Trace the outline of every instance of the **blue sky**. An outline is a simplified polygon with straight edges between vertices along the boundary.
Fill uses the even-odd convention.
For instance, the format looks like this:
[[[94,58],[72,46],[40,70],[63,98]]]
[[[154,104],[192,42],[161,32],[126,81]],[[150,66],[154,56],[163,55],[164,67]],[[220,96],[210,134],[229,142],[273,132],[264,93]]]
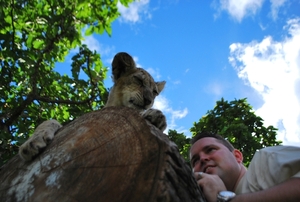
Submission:
[[[162,110],[167,117],[168,127],[166,131],[174,129],[190,137],[190,128],[209,110],[213,109],[216,102],[222,98],[229,101],[236,99],[247,98],[249,103],[254,109],[256,114],[264,119],[265,126],[272,125],[279,128],[278,137],[286,145],[300,145],[300,2],[296,0],[217,0],[211,1],[189,0],[141,0],[131,4],[129,8],[119,6],[122,17],[113,23],[111,38],[107,34],[87,36],[84,42],[91,49],[99,52],[105,65],[109,67],[113,57],[117,52],[126,51],[134,57],[138,66],[148,70],[158,82],[164,80],[168,83],[164,90],[155,102],[154,107]],[[105,82],[107,88],[113,86],[110,77],[112,71],[108,71],[108,78]]]

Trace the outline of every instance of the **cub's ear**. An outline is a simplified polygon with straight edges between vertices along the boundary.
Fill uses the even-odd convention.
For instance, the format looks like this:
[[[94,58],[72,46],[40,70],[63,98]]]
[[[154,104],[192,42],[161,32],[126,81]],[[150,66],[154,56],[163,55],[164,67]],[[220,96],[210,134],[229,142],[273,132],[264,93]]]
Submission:
[[[112,70],[113,80],[115,81],[117,80],[122,76],[126,74],[129,74],[137,69],[136,66],[136,65],[133,59],[128,53],[124,52],[120,52],[115,55],[113,60],[112,63]]]
[[[158,92],[158,94],[163,90],[166,83],[166,81],[161,81],[163,82],[155,82],[157,86]]]

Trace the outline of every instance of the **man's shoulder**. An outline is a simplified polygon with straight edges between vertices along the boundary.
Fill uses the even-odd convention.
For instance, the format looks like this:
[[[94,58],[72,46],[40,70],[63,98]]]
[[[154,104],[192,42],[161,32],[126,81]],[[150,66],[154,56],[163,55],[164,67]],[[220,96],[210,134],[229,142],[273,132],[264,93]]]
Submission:
[[[274,165],[274,166],[279,164],[282,165],[288,164],[291,162],[299,162],[300,160],[300,147],[294,146],[287,146],[279,145],[281,146],[277,146],[267,147],[262,149],[256,152],[250,164],[253,162],[266,162],[271,163],[271,161]]]
[[[245,193],[244,189],[248,190],[248,192],[252,192],[260,190],[269,188],[286,180],[292,177],[300,177],[300,147],[294,146],[285,146],[282,145],[278,146],[267,147],[262,149],[256,152],[248,168],[245,181],[239,191],[242,193]]]
[[[279,145],[278,146],[274,146],[262,148],[262,149],[257,152],[260,153],[275,153],[280,152],[278,153],[287,152],[292,152],[299,151],[300,153],[300,147],[295,146]]]

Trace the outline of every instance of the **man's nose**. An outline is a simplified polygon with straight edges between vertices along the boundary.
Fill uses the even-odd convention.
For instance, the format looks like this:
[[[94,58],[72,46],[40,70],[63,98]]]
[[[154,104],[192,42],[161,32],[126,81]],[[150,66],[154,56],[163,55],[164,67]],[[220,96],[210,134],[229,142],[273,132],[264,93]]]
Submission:
[[[201,162],[205,162],[209,161],[210,158],[208,154],[203,153],[201,154],[200,155],[200,160]]]

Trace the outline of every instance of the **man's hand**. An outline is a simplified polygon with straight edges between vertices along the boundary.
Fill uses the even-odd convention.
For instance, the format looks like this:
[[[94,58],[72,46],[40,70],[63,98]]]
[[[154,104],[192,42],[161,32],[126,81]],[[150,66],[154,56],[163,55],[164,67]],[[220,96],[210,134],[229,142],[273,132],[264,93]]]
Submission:
[[[198,184],[201,187],[206,198],[209,202],[216,202],[217,200],[217,195],[220,191],[224,191],[227,190],[223,182],[219,176],[217,175],[212,175],[201,172],[195,172],[194,174]]]

